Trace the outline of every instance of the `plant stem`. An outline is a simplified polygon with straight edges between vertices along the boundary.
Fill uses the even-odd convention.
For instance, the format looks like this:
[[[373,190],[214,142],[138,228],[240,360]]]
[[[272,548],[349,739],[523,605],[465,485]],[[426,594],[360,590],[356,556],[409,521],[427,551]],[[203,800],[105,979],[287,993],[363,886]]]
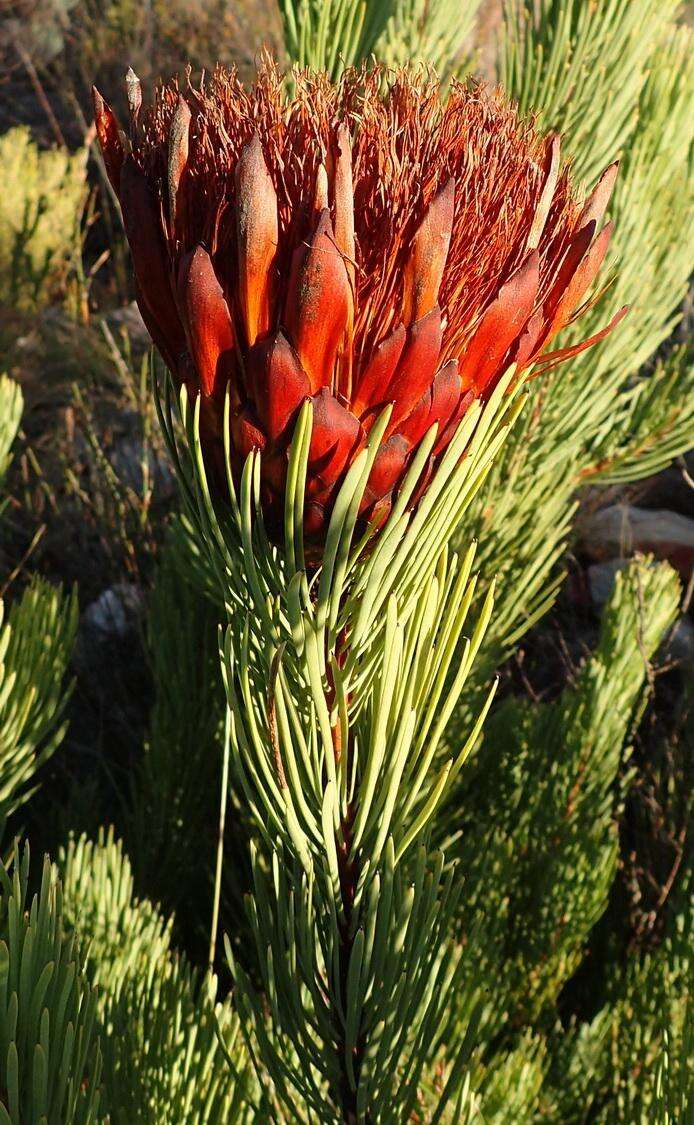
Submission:
[[[349,805],[341,824],[338,845],[338,867],[344,919],[341,925],[340,964],[340,987],[343,999],[346,1003],[348,973],[353,944],[353,922],[354,902],[360,875],[360,866],[357,857],[350,861],[353,823],[356,811],[353,805]],[[338,1043],[341,1072],[341,1078],[338,1094],[344,1125],[357,1125],[357,1093],[362,1062],[362,1049],[359,1041],[354,1049],[353,1066],[356,1088],[352,1089],[346,1065],[346,1044],[342,1038]],[[351,733],[347,738],[347,745],[342,745],[340,722],[333,727],[333,744],[336,766],[344,754],[346,759],[343,767],[349,776],[352,747]],[[342,635],[337,639],[336,656],[339,665],[343,665],[346,657],[346,637]],[[329,706],[334,703],[335,686],[329,673]]]
[[[338,863],[344,918],[340,956],[340,973],[342,994],[346,1001],[346,984],[353,943],[352,932],[352,924],[354,900],[359,876],[358,863],[349,861],[351,845],[351,832],[354,815],[351,805],[342,824],[342,842],[338,852]],[[357,1125],[357,1090],[352,1090],[344,1060],[346,1045],[343,1041],[340,1045],[340,1053],[342,1073],[341,1077],[340,1096],[344,1125]],[[357,1089],[362,1063],[362,1050],[358,1043],[354,1051],[353,1066]]]
[[[17,53],[27,73],[37,98],[46,116],[57,145],[62,148],[67,148],[66,143],[59,124],[32,60],[17,34],[14,38],[14,45]]]
[[[229,767],[230,733],[230,711],[228,705],[225,711],[225,722],[222,767],[217,849],[212,916],[208,962],[212,972],[216,953],[216,945],[218,929],[221,891],[221,882],[223,862],[223,850],[226,814]]]

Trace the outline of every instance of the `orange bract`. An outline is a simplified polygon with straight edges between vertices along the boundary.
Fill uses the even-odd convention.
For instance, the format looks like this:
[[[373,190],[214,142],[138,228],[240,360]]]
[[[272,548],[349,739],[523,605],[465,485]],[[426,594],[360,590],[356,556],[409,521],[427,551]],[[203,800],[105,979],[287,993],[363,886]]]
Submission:
[[[298,73],[293,97],[288,98],[277,69],[266,59],[252,89],[221,67],[200,87],[162,86],[150,110],[141,118],[139,96],[131,100],[130,139],[123,138],[110,108],[95,91],[97,130],[109,176],[121,201],[143,318],[176,380],[202,395],[203,437],[213,465],[221,447],[221,401],[229,388],[234,472],[253,448],[260,448],[263,500],[270,527],[280,527],[289,440],[300,405],[309,397],[314,405],[305,519],[306,532],[320,540],[337,489],[382,407],[392,402],[391,422],[367,487],[362,512],[372,520],[385,519],[413,452],[432,424],[439,424],[431,471],[473,398],[488,395],[507,366],[554,363],[566,354],[547,351],[552,337],[577,314],[604,257],[611,228],[599,229],[617,169],[611,165],[585,205],[578,201],[560,161],[558,137],[543,138],[496,92],[454,84],[445,103],[433,78],[418,72],[349,71],[336,86],[320,75]],[[570,355],[602,337],[613,326],[565,352]]]

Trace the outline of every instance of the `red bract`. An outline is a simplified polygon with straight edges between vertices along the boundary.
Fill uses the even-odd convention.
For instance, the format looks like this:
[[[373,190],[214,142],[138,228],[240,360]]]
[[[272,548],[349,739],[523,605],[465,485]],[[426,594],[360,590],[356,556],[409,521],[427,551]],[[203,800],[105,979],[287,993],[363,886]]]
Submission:
[[[314,404],[304,530],[320,543],[338,486],[385,404],[392,404],[391,419],[364,497],[363,515],[379,522],[386,517],[414,450],[430,427],[439,424],[432,465],[441,456],[471,400],[488,395],[508,365],[547,367],[601,339],[618,319],[591,339],[554,353],[548,349],[557,332],[579,314],[606,252],[611,227],[600,228],[617,169],[610,166],[585,204],[578,201],[560,161],[558,138],[541,138],[498,94],[454,84],[445,103],[432,79],[414,73],[348,72],[337,86],[309,73],[296,76],[295,93],[288,98],[278,72],[266,61],[252,89],[221,68],[200,87],[165,85],[141,118],[139,90],[130,76],[131,129],[125,139],[111,110],[95,90],[96,125],[108,174],[121,203],[144,321],[176,381],[201,396],[202,434],[210,465],[219,464],[224,393],[230,392],[232,467],[237,475],[251,449],[260,449],[264,509],[270,529],[280,528],[289,444],[299,409],[308,397]]]

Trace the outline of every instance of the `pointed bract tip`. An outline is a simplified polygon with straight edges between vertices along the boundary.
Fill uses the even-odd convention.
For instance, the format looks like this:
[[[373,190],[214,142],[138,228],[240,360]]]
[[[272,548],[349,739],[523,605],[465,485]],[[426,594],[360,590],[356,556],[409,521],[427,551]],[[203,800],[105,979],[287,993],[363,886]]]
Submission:
[[[184,148],[185,152],[183,159],[187,158],[187,149],[188,143],[187,132],[192,116],[190,108],[185,98],[179,92],[179,96],[174,114],[170,136],[170,146],[180,151]]]
[[[182,177],[188,162],[189,148],[189,126],[191,118],[191,112],[184,98],[180,94],[169,134],[168,173],[169,203],[172,222],[176,222],[177,215],[179,211],[179,189]]]
[[[336,138],[340,149],[344,148],[350,151],[351,149],[351,132],[347,124],[343,121],[339,125],[337,129]]]
[[[118,122],[110,106],[101,95],[97,88],[92,86],[92,95],[96,133],[107,174],[117,195],[119,190],[122,165],[129,147],[119,128]]]
[[[253,177],[260,173],[265,174],[268,178],[270,174],[265,159],[262,143],[258,131],[254,130],[250,137],[241,149],[235,175],[238,184],[240,179],[245,179],[250,172],[251,179],[248,183],[252,182]]]
[[[261,156],[264,160],[262,145],[258,131],[254,130],[249,139],[243,147],[241,151],[242,155],[245,154],[256,156]]]
[[[92,85],[91,90],[92,101],[95,117],[100,117],[104,112],[106,108],[106,104],[105,100],[99,91],[96,85]]]
[[[333,239],[333,227],[329,209],[326,205],[320,208],[319,214],[313,236],[310,242],[314,242],[319,238],[323,236]]]
[[[556,179],[558,178],[561,155],[561,137],[559,133],[552,133],[549,139],[549,151],[550,159],[549,176],[554,182],[554,186],[556,186]]]
[[[450,176],[436,192],[429,205],[429,214],[436,210],[440,217],[444,221],[446,228],[452,226],[454,214],[456,185],[454,177]],[[450,237],[450,230],[447,230],[448,237]]]
[[[616,160],[605,169],[599,178],[595,186],[589,194],[584,204],[580,219],[580,225],[585,225],[592,221],[598,225],[608,206],[615,184],[620,162]]]
[[[136,120],[139,114],[142,102],[142,91],[140,81],[132,67],[129,67],[125,77],[127,98],[131,118]]]
[[[314,198],[314,205],[315,209],[322,212],[328,208],[328,176],[325,164],[321,162],[317,167]]]
[[[618,159],[607,166],[599,178],[598,185],[609,185],[611,189],[616,179],[620,165],[620,160]]]
[[[456,189],[455,178],[452,176],[449,177],[437,193],[436,198],[446,198],[450,195],[454,200],[455,196],[455,187]]]

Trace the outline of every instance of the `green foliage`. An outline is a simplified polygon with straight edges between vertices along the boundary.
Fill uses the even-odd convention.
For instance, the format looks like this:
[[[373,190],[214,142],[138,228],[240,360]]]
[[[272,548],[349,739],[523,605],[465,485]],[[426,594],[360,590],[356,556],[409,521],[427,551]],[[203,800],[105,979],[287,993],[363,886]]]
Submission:
[[[608,480],[612,461],[621,462],[627,454],[632,458],[631,480],[636,477],[636,463],[647,442],[659,449],[642,458],[641,478],[667,465],[672,457],[671,441],[679,451],[694,444],[694,421],[691,410],[692,376],[691,353],[670,360],[669,379],[641,369],[671,334],[680,317],[680,309],[687,292],[691,269],[686,238],[694,210],[694,181],[691,176],[694,153],[694,124],[690,110],[694,87],[694,32],[680,27],[661,38],[638,104],[639,121],[622,160],[611,213],[616,225],[612,254],[617,277],[609,297],[584,325],[588,332],[622,303],[629,302],[631,310],[622,327],[594,355],[581,357],[575,369],[578,388],[591,399],[590,419],[583,429],[585,472],[595,464],[602,466],[603,479]],[[624,443],[623,414],[642,398],[630,449]],[[574,405],[568,425],[579,416]]]
[[[2,627],[2,604],[0,600],[0,833],[8,816],[29,798],[35,787],[35,774],[57,749],[65,735],[65,725],[61,720],[70,692],[64,681],[77,627],[78,609],[76,593],[67,595],[36,577],[19,600],[13,604],[6,623]]]
[[[26,845],[21,855],[17,851],[9,867],[0,866],[0,1121],[5,1125],[90,1125],[98,1121],[101,1061],[96,1033],[96,996],[83,977],[77,946],[73,937],[66,935],[60,886],[49,860],[45,859],[39,893],[29,898],[29,849]]]
[[[335,79],[346,66],[356,65],[372,56],[392,66],[415,62],[433,66],[442,76],[450,73],[473,26],[481,0],[442,0],[434,4],[426,0],[277,0],[283,22],[285,46],[291,62],[328,72]]]
[[[539,1095],[547,1068],[546,1047],[541,1037],[526,1032],[520,1036],[512,1049],[507,1051],[501,1050],[486,1065],[480,1065],[475,1085],[477,1092],[475,1110],[470,1119],[470,1125],[480,1119],[493,1125],[518,1125],[536,1120],[536,1111]]]
[[[34,778],[38,770],[52,755],[63,740],[66,725],[60,722],[71,691],[64,683],[77,629],[78,609],[76,592],[67,595],[35,577],[19,599],[14,603],[6,621],[4,602],[0,597],[0,843],[9,816],[28,800],[35,788]],[[5,376],[0,376],[0,488],[11,460],[11,448],[21,420],[23,401],[20,386]]]
[[[87,949],[86,973],[98,987],[98,1016],[104,1060],[103,1106],[112,1125],[161,1125],[162,1121],[184,1122],[188,1125],[224,1125],[248,1120],[249,1083],[237,1019],[228,1001],[216,1002],[217,979],[210,975],[203,977],[171,948],[171,925],[148,900],[136,899],[130,863],[111,831],[93,843],[84,838],[71,841],[59,860],[64,879],[65,917]]]
[[[604,912],[614,877],[618,851],[617,828],[626,779],[622,769],[629,756],[628,741],[639,712],[651,658],[678,611],[679,584],[671,567],[642,559],[620,573],[603,617],[598,647],[573,684],[554,702],[542,704],[509,697],[488,719],[483,746],[465,772],[459,795],[439,824],[457,837],[450,842],[466,887],[460,921],[466,935],[467,990],[487,989],[487,1005],[482,1021],[482,1041],[508,1028],[552,1020],[558,994],[582,961],[589,933]],[[457,1002],[470,1005],[463,990]]]
[[[567,1035],[550,1078],[558,1119],[570,1125],[591,1121],[607,1124],[614,1122],[644,1122],[667,1125],[690,1120],[692,1091],[691,1086],[692,1020],[691,1013],[692,948],[694,901],[690,868],[682,881],[666,938],[655,950],[630,956],[626,962],[613,965],[608,991],[610,1000],[590,1023]]]
[[[301,67],[325,70],[333,77],[338,77],[344,67],[357,63],[369,53],[387,18],[387,4],[369,4],[364,0],[277,0],[283,22],[284,44],[290,59]]]
[[[654,370],[635,379],[631,385],[623,390],[611,418],[611,434],[603,434],[604,452],[598,447],[593,464],[583,472],[583,480],[587,483],[618,485],[643,479],[690,450],[694,431],[694,366],[690,349],[682,347],[675,350],[656,364]]]
[[[376,58],[390,66],[401,66],[414,62],[432,66],[442,78],[446,78],[458,63],[461,50],[472,31],[481,0],[439,0],[435,3],[425,0],[390,0],[387,22],[373,49]]]
[[[451,953],[459,963],[434,1067],[439,1089],[445,1081],[452,1088],[447,1121],[530,1122],[539,1118],[561,1122],[588,1121],[590,1106],[599,1106],[608,1087],[608,1045],[622,1016],[620,985],[604,1011],[594,1020],[562,1034],[558,1020],[558,997],[584,958],[590,933],[605,909],[614,878],[618,849],[617,830],[628,772],[628,740],[639,716],[650,675],[649,662],[677,612],[679,585],[671,568],[642,558],[621,574],[604,613],[597,647],[572,684],[552,703],[535,703],[519,698],[507,698],[487,720],[483,745],[464,772],[460,791],[437,818],[436,834],[447,832],[446,851],[457,859],[457,877],[464,885],[455,927],[458,945]],[[627,1076],[637,1057],[643,1059],[643,1082],[654,1085],[656,1067],[635,1045],[633,1059],[619,1063],[619,1073]],[[471,1015],[475,1010],[472,1057],[465,1067],[456,1063],[470,1035]],[[424,1088],[425,1105],[436,1106],[436,1095]],[[621,1032],[625,1046],[635,1038],[625,1027]],[[604,1120],[636,1121],[627,1113]],[[680,1040],[674,1033],[673,1053],[679,1058]]]
[[[551,1067],[543,1100],[543,1111],[551,1120],[573,1125],[589,1120],[596,1104],[605,1101],[611,1058],[611,1038],[614,1030],[613,1021],[617,1013],[610,1007],[604,1007],[591,1021],[580,1023],[572,1022],[566,1032],[557,1031],[554,1037]]]
[[[547,1049],[544,1037],[525,1031],[514,1038],[511,1046],[501,1046],[483,1059],[478,1050],[469,1061],[470,1050],[459,1051],[455,1065],[448,1070],[444,1060],[446,1054],[451,1057],[451,1041],[443,1040],[442,1056],[420,1090],[420,1112],[424,1112],[423,1121],[442,1121],[447,1125],[477,1125],[481,1122],[491,1125],[521,1125],[535,1121],[539,1096],[549,1065]],[[452,1088],[448,1107],[439,1117],[435,1117],[444,1080]],[[473,1043],[478,1030],[474,1022],[466,1028],[466,1039]],[[470,993],[463,980],[464,993]]]
[[[0,302],[31,311],[64,297],[68,274],[79,260],[81,249],[80,223],[86,200],[86,151],[82,150],[73,155],[59,149],[41,151],[33,140],[27,128],[17,127],[0,136],[0,165],[3,170],[3,191],[0,197]]]
[[[484,748],[479,759],[485,777],[477,779],[480,790],[472,797],[474,782],[469,775],[470,797],[497,839],[506,834],[514,872],[509,895],[509,928],[505,937],[504,970],[514,980],[513,989],[531,1016],[555,1000],[559,990],[578,965],[590,930],[603,913],[615,872],[618,850],[617,825],[620,797],[617,781],[638,700],[648,672],[647,663],[678,613],[679,585],[671,567],[638,561],[618,575],[614,593],[605,611],[598,648],[581,673],[576,686],[565,690],[557,702],[540,706],[523,700],[508,700],[495,714],[487,732],[489,746],[494,748],[494,762],[484,764]]]
[[[72,840],[60,854],[59,861],[63,890],[65,924],[80,934],[87,953],[87,966],[93,982],[98,987],[100,1007],[118,998],[128,977],[146,976],[149,967],[168,955],[171,942],[171,926],[148,900],[138,901],[135,897],[133,876],[128,858],[123,853],[122,845],[114,840],[113,831],[100,834],[96,845],[83,836],[77,841]]]
[[[19,384],[4,375],[0,375],[0,487],[1,489],[11,460],[11,449],[20,425],[23,408],[23,397]]]
[[[505,0],[500,49],[499,76],[503,87],[514,97],[523,113],[539,112],[541,126],[555,130],[565,136],[579,177],[592,180],[617,156],[637,123],[639,99],[653,61],[654,47],[662,41],[664,31],[680,6],[679,0],[597,0],[591,4],[581,0],[540,0],[532,5],[520,0]]]
[[[191,583],[189,543],[177,522],[159,565],[149,605],[148,644],[155,696],[147,743],[132,784],[132,802],[126,835],[139,886],[147,886],[170,911],[195,898],[201,886],[209,900],[211,894],[206,877],[212,868],[218,802],[224,702],[218,667],[217,609],[200,595],[195,584]]]
[[[598,1121],[652,1121],[659,1125],[689,1121],[692,1110],[691,1064],[693,1043],[692,1038],[691,985],[693,977],[694,900],[691,867],[679,882],[678,900],[665,941],[652,952],[630,958],[625,966],[616,969],[611,984],[611,1004],[601,1015],[609,1021],[611,1044],[608,1088],[612,1104],[596,1115]]]

